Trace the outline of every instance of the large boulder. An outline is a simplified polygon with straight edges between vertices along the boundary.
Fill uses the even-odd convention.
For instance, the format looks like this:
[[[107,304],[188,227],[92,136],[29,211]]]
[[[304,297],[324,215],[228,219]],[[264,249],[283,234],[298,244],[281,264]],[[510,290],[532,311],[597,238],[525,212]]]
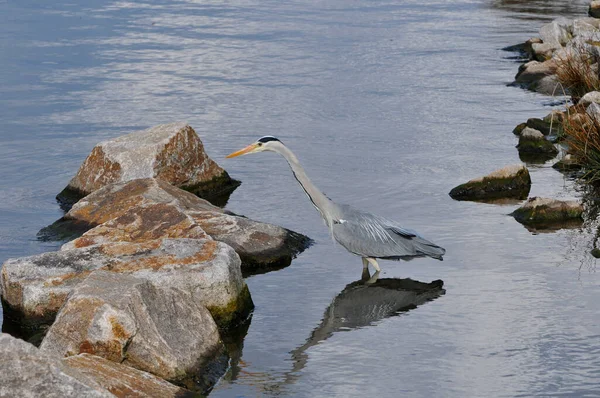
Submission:
[[[59,358],[84,353],[100,356],[109,360],[149,372],[167,380],[180,380],[199,371],[222,350],[218,328],[208,310],[200,304],[189,289],[175,289],[150,282],[146,279],[104,271],[95,271],[75,288],[61,309],[40,346],[42,351]]]
[[[527,169],[524,165],[519,164],[517,165],[511,165],[495,171],[486,176],[473,179],[452,189],[449,194],[453,199],[460,200],[480,200],[504,198],[514,198],[523,199],[527,197],[529,193],[531,185],[531,180],[530,175]]]
[[[534,197],[529,199],[526,203],[511,214],[517,221],[528,226],[553,228],[563,226],[561,225],[570,226],[574,223],[579,225],[583,220],[582,218],[584,209],[582,204],[576,201],[564,201],[548,198]]]
[[[540,37],[544,43],[556,46],[559,48],[567,44],[571,38],[571,34],[568,29],[572,23],[565,19],[558,19],[542,26],[539,31]]]
[[[193,299],[208,308],[219,326],[225,328],[247,317],[253,306],[248,289],[242,277],[239,257],[231,247],[223,243],[205,239],[159,239],[140,243],[125,242],[98,244],[90,246],[7,260],[0,274],[2,297],[11,317],[17,318],[20,324],[33,327],[52,322],[73,288],[95,270],[103,270],[130,275],[152,281],[156,286],[177,288],[192,295]]]
[[[115,396],[103,388],[91,378],[64,364],[58,359],[42,352],[32,345],[22,340],[17,339],[7,334],[0,334],[0,397],[38,398],[36,397],[59,398],[71,397],[76,398],[84,397],[99,398],[109,398]]]
[[[107,241],[143,241],[149,238],[154,239],[161,234],[165,235],[168,228],[174,235],[167,236],[176,238],[195,237],[200,233],[191,228],[192,221],[214,239],[226,243],[234,248],[242,260],[242,269],[245,274],[282,267],[289,265],[294,257],[310,245],[311,241],[308,237],[281,227],[256,221],[229,213],[185,191],[172,186],[163,181],[155,179],[142,179],[129,182],[109,185],[87,196],[76,203],[60,222],[61,226],[66,221],[71,222],[79,228],[84,224],[91,226],[101,225],[84,234],[81,238],[66,245],[67,248],[82,247]]]
[[[190,397],[194,396],[191,392],[180,387],[174,385],[151,374],[89,354],[81,354],[63,359],[62,363],[68,367],[77,371],[95,382],[100,386],[111,393],[120,398],[172,398],[188,396]]]
[[[208,196],[233,189],[240,183],[231,179],[225,170],[220,167],[205,153],[203,145],[193,128],[187,124],[180,122],[155,126],[147,130],[139,131],[97,144],[81,166],[77,173],[57,198],[68,206],[79,198],[89,194],[109,184],[144,178],[159,178],[171,184],[204,196]]]

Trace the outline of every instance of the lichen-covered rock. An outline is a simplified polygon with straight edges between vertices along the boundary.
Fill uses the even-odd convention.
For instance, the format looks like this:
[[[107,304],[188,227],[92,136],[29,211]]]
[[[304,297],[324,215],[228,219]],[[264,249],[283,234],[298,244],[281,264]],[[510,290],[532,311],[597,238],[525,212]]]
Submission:
[[[557,134],[558,132],[558,127],[560,124],[555,121],[554,123],[546,122],[545,120],[537,118],[529,118],[526,123],[528,128],[536,130],[540,132],[544,135]]]
[[[519,137],[519,141],[517,148],[520,154],[543,156],[548,157],[552,157],[559,153],[554,145],[544,137],[544,136],[540,131],[527,127],[521,133]]]
[[[70,368],[75,370],[91,379],[103,388],[116,396],[120,398],[173,398],[187,396],[193,396],[192,392],[172,384],[149,373],[138,370],[94,355],[84,354],[71,356],[62,360],[63,364]]]
[[[449,194],[453,199],[460,200],[481,200],[503,198],[517,198],[522,199],[526,198],[529,193],[531,185],[531,179],[528,170],[524,165],[519,164],[517,165],[511,165],[495,171],[486,176],[471,180],[452,189]]]
[[[100,244],[74,249],[48,253],[6,261],[0,274],[3,301],[19,319],[19,323],[34,326],[51,322],[73,288],[95,270],[103,270],[130,275],[152,281],[156,286],[177,288],[192,295],[196,301],[209,309],[220,327],[227,327],[241,319],[245,319],[253,307],[249,292],[241,274],[239,257],[231,247],[221,242],[203,239],[159,239],[140,243],[124,242]]]
[[[203,144],[191,126],[184,123],[173,123],[156,126],[146,130],[139,131],[97,144],[63,192],[58,195],[59,200],[72,202],[71,197],[83,197],[109,184],[144,178],[159,178],[175,186],[201,194],[210,194],[220,191],[231,190],[240,183],[235,181],[205,153]]]
[[[100,356],[109,360],[149,372],[167,380],[180,380],[199,371],[217,354],[222,350],[218,328],[208,310],[200,304],[189,289],[175,289],[163,286],[160,281],[150,282],[146,279],[105,271],[95,271],[75,287],[50,328],[40,347],[42,351],[59,358],[85,353]]]
[[[242,260],[242,269],[246,275],[257,271],[283,267],[289,265],[294,257],[310,245],[311,240],[307,237],[281,227],[226,213],[221,209],[194,195],[156,179],[142,179],[118,184],[111,184],[87,196],[74,205],[63,219],[79,224],[86,223],[91,227],[96,225],[103,224],[87,232],[80,238],[65,245],[65,248],[82,247],[108,241],[130,241],[137,242],[155,238],[159,235],[173,234],[163,237],[186,238],[197,238],[201,233],[192,228],[193,222],[214,239],[226,243],[234,248]]]
[[[588,13],[590,17],[596,18],[600,18],[600,1],[594,0],[595,1],[591,1],[588,9]]]
[[[551,226],[565,222],[576,221],[582,221],[582,217],[584,209],[582,204],[576,201],[564,201],[546,198],[534,197],[528,200],[523,206],[514,211],[511,215],[519,222],[526,225],[538,226],[542,226],[546,225]]]
[[[82,397],[101,398],[115,397],[103,388],[90,377],[64,364],[57,358],[52,357],[42,352],[32,345],[22,340],[17,339],[7,334],[0,334],[0,397],[36,398],[40,397],[55,398],[78,398]]]

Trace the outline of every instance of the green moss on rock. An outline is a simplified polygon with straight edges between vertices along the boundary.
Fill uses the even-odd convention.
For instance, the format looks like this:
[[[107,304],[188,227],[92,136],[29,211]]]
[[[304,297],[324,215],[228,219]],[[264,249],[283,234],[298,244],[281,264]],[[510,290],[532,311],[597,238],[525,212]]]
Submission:
[[[207,307],[216,323],[220,329],[228,329],[237,325],[247,319],[254,307],[254,305],[247,285],[245,285],[236,298],[224,306],[213,306]]]
[[[449,194],[453,199],[460,200],[480,200],[506,198],[512,198],[525,199],[529,193],[531,185],[531,179],[528,171],[526,167],[522,165],[512,165],[496,171],[487,176],[480,178],[471,180],[452,189]]]
[[[563,201],[545,198],[534,197],[529,199],[523,206],[514,211],[511,215],[519,222],[526,225],[538,226],[545,225],[554,225],[566,222],[571,222],[575,220],[583,220],[583,206],[579,203],[575,201]]]

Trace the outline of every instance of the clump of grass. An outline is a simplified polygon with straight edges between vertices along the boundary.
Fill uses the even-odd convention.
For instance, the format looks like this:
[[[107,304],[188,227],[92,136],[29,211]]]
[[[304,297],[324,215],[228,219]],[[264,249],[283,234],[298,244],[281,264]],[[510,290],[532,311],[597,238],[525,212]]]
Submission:
[[[568,90],[572,97],[574,103],[577,103],[582,96],[591,91],[598,91],[600,88],[600,81],[598,67],[599,53],[591,46],[576,47],[571,49],[568,55],[561,57],[557,61],[556,77],[563,87]]]
[[[587,114],[582,106],[574,106],[568,109],[567,114],[563,121],[563,130],[564,138],[569,147],[569,152],[583,168],[585,172],[581,178],[595,185],[600,185],[600,120]]]

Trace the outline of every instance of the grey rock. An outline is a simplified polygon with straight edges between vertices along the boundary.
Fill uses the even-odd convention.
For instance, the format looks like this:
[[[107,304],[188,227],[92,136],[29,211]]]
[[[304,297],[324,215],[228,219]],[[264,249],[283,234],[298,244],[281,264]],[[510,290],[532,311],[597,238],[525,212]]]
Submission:
[[[590,104],[595,103],[600,103],[600,92],[598,91],[587,92],[579,101],[578,104],[583,106],[587,108]]]
[[[589,32],[596,32],[600,26],[597,19],[589,17],[584,18],[578,18],[573,21],[573,36],[576,37]]]
[[[532,50],[534,57],[534,59],[538,61],[543,62],[552,58],[555,51],[563,48],[560,45],[555,43],[547,43],[536,43],[532,44]]]
[[[63,192],[58,196],[59,200],[68,201],[71,196],[85,196],[109,184],[144,178],[159,178],[173,185],[196,192],[207,194],[221,190],[227,190],[238,184],[205,153],[203,144],[191,126],[181,122],[155,126],[147,130],[139,131],[97,144]]]
[[[158,239],[139,243],[125,242],[98,244],[86,247],[8,260],[4,264],[0,277],[3,299],[10,309],[21,317],[21,322],[36,325],[51,322],[73,288],[93,271],[101,269],[117,273],[127,274],[152,281],[156,286],[177,288],[192,295],[196,301],[209,309],[220,327],[227,327],[241,319],[245,319],[253,307],[249,292],[241,274],[239,257],[231,247],[223,243],[204,239]]]
[[[0,334],[0,397],[36,398],[40,397],[57,398],[71,397],[76,398],[84,397],[103,398],[114,397],[114,395],[105,390],[91,378],[65,365],[58,359],[41,352],[35,346],[6,334]]]
[[[180,380],[199,371],[217,354],[222,350],[218,329],[208,310],[200,304],[189,289],[175,289],[162,286],[161,279],[153,278],[153,283],[133,276],[104,271],[95,271],[75,288],[61,309],[43,341],[40,350],[58,358],[85,353],[100,356],[109,360],[149,372],[167,380]]]
[[[540,37],[544,43],[553,45],[558,46],[565,46],[570,39],[572,37],[567,28],[570,24],[568,20],[556,20],[542,26],[539,31]]]
[[[530,155],[548,157],[553,157],[559,152],[550,141],[546,140],[544,136],[540,131],[527,127],[521,132],[521,133],[517,147],[521,155]]]
[[[586,113],[595,121],[600,124],[600,104],[596,103],[597,102],[592,102],[592,103],[588,105],[586,109]]]

